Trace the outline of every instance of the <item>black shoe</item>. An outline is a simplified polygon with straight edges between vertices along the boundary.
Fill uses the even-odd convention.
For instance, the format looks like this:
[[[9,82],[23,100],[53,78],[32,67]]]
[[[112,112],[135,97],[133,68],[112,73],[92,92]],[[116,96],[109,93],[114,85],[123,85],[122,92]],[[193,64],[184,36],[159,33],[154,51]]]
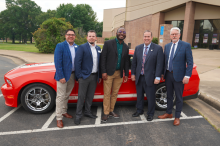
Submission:
[[[148,115],[147,117],[147,121],[152,121],[153,120],[153,116]]]
[[[98,116],[91,114],[84,114],[84,116],[91,118],[96,119]]]
[[[136,111],[133,115],[132,113],[132,117],[138,117],[138,116],[143,114],[144,113],[140,113]]]
[[[77,125],[79,125],[81,120],[80,118],[75,118],[74,123]]]

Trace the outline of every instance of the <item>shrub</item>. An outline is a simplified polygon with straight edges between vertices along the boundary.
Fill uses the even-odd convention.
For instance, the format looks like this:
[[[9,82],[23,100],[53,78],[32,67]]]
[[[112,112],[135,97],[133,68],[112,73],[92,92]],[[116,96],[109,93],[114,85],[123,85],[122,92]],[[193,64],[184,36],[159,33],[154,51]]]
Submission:
[[[38,28],[38,30],[33,33],[33,36],[35,40],[35,45],[39,50],[40,52],[47,53],[53,53],[57,44],[64,41],[65,39],[65,31],[68,29],[73,29],[73,27],[69,22],[65,22],[65,18],[52,18],[43,22],[41,26],[40,24],[40,28]]]
[[[109,38],[105,38],[105,41],[109,40]]]
[[[156,44],[158,44],[158,38],[153,37],[152,42]]]
[[[116,37],[117,36],[113,36],[108,39],[112,40],[110,39],[115,39]]]

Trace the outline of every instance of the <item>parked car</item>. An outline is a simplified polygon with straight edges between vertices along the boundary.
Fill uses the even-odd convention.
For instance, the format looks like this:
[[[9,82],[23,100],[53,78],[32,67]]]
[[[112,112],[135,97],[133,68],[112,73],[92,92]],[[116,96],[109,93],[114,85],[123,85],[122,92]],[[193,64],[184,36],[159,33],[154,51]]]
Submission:
[[[5,103],[7,106],[16,107],[21,103],[24,108],[28,111],[32,113],[46,113],[52,109],[55,105],[56,93],[56,82],[54,78],[55,70],[54,63],[32,63],[22,65],[15,68],[6,73],[4,77],[5,82],[1,88],[2,93],[5,99]],[[118,94],[117,103],[121,103],[132,102],[136,103],[137,96],[135,82],[131,80],[131,71],[129,71],[128,83],[124,83],[123,82]],[[197,98],[199,90],[199,85],[200,79],[197,72],[196,67],[198,67],[194,64],[192,75],[190,79],[188,84],[184,86],[183,98],[184,100],[188,99]],[[156,103],[156,109],[161,110],[166,110],[167,106],[167,100],[166,87],[164,81],[162,81],[157,85],[155,94],[156,96],[155,105]],[[103,102],[103,82],[99,83],[101,84],[97,84],[97,89],[96,89],[93,101],[94,104]],[[75,85],[70,95],[69,99],[69,103],[77,103],[78,95],[78,83],[75,81]],[[130,67],[132,61],[134,50],[129,50],[130,58]],[[175,92],[174,94],[174,103],[175,101]],[[147,97],[144,98],[147,100]]]

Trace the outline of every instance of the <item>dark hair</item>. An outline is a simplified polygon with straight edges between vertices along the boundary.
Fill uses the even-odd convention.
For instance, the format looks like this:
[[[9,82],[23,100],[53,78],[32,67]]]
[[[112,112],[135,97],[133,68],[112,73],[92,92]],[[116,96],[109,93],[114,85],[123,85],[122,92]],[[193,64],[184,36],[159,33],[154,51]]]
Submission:
[[[151,38],[152,36],[152,32],[150,30],[147,30],[143,33],[147,32],[150,32],[151,34]]]
[[[125,28],[121,27],[117,29],[117,34],[120,29],[124,29],[125,31]]]
[[[66,34],[70,31],[73,31],[75,35],[75,31],[72,29],[67,29],[65,34]]]
[[[88,35],[88,33],[95,33],[96,37],[97,35],[95,31],[96,30],[89,30],[87,33],[87,37]]]

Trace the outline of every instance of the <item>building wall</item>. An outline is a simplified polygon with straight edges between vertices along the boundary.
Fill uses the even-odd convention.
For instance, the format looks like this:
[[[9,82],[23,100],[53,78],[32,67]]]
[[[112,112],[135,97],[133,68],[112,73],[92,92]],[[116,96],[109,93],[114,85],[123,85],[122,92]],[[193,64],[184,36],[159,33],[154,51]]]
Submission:
[[[220,19],[220,7],[218,6],[209,5],[198,3],[196,3],[195,10],[195,15],[194,19],[196,20],[203,19]],[[220,0],[218,0],[219,1],[220,3]]]
[[[113,28],[112,25],[114,24],[114,20],[115,16],[125,12],[125,7],[123,8],[108,9],[104,9],[103,16],[103,30],[102,37],[105,38],[110,37],[112,36],[112,32],[111,32]]]
[[[131,49],[135,49],[136,46],[143,43],[143,34],[145,30],[151,30],[151,25],[152,15],[147,15],[149,16],[145,16],[141,18],[131,21],[127,21],[125,22],[126,36],[125,43],[131,43]]]
[[[174,9],[172,9],[165,13],[165,18],[164,19],[165,21],[180,20],[184,20],[185,12],[185,5]]]

